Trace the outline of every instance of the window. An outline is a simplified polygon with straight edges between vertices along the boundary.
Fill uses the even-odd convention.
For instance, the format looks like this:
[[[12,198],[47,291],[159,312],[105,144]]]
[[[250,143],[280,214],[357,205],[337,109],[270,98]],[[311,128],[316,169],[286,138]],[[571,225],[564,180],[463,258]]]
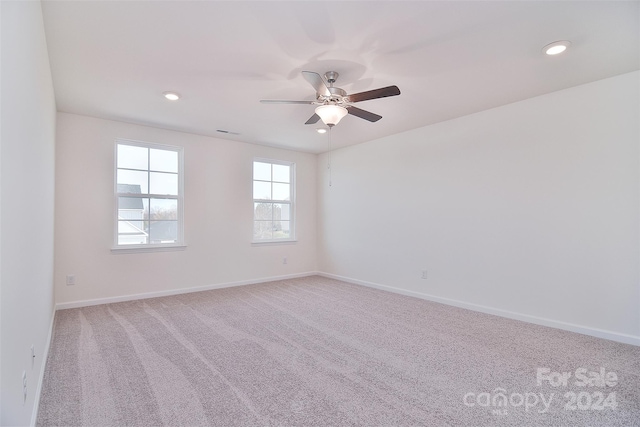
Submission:
[[[147,248],[183,245],[183,203],[182,148],[146,143],[122,140],[116,140],[116,180],[115,199],[116,209],[115,244],[116,248]]]
[[[295,239],[294,216],[294,189],[295,163],[270,160],[256,159],[253,163],[253,194],[254,214],[253,241],[258,242],[291,241]]]

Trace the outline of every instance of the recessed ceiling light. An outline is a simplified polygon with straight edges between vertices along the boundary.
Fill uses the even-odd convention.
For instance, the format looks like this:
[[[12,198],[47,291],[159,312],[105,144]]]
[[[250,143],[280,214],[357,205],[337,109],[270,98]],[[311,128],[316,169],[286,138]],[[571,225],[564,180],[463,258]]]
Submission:
[[[180,99],[180,95],[174,92],[164,92],[163,94],[165,98],[172,101],[176,101]]]
[[[543,47],[542,51],[546,54],[551,56],[559,54],[565,51],[571,44],[571,42],[566,40],[560,40],[562,41],[557,41],[549,44]]]
[[[328,131],[324,128],[319,128],[315,130],[320,134],[323,134],[327,132]]]

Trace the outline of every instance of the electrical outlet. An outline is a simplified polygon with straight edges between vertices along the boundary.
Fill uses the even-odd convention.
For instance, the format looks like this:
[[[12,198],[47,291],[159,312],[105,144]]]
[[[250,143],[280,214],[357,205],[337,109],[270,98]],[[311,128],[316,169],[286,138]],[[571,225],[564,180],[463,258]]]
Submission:
[[[427,279],[427,272],[428,274],[427,270],[422,270],[422,273],[421,278],[423,279]]]
[[[286,264],[288,263],[288,260],[286,256],[284,257],[283,258],[283,262],[281,263]]]
[[[67,275],[66,278],[66,285],[69,286],[75,285],[75,275]]]
[[[23,397],[23,406],[26,401],[27,395],[27,378],[26,371],[23,371],[22,377]]]

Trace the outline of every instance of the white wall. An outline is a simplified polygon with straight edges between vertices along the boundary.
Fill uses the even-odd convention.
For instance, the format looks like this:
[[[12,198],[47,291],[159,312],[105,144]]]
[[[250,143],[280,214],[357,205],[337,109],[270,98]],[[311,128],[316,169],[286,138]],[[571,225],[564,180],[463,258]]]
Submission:
[[[316,271],[316,155],[308,154],[141,126],[58,112],[56,156],[56,229],[55,294],[57,303],[66,303],[262,279]],[[117,137],[184,147],[185,175],[185,226],[186,250],[156,253],[112,254],[113,236],[114,142]],[[252,161],[255,156],[296,162],[297,171],[297,244],[252,246]],[[76,286],[65,286],[66,274],[76,274]],[[283,256],[288,256],[288,264],[282,265]]]
[[[54,192],[55,102],[44,32],[40,2],[15,2],[1,1],[1,13],[1,150],[0,177],[2,202],[0,209],[1,302],[1,399],[1,425],[28,425],[31,420],[37,387],[44,364],[44,354],[53,313],[53,246]],[[28,396],[23,405],[21,376],[23,371],[27,373]],[[36,357],[32,364],[29,347],[35,345]]]
[[[441,298],[541,319],[632,336],[632,341],[640,338],[639,233],[639,161],[640,73],[634,72],[339,150],[333,153],[333,187],[327,187],[326,156],[319,156],[318,205],[319,271],[436,298]],[[428,280],[421,280],[421,269],[428,269]],[[339,139],[339,126],[333,134]]]

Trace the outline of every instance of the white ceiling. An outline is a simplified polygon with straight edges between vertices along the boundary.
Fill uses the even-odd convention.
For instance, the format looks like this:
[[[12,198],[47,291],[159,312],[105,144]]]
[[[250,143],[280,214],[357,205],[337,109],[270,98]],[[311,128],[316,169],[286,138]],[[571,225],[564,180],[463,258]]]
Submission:
[[[361,102],[356,106],[384,116],[374,124],[353,116],[346,116],[333,130],[333,147],[347,146],[627,72],[640,69],[640,1],[512,1],[504,2],[368,1],[256,2],[233,1],[45,1],[42,6],[58,110],[259,144],[317,153],[327,150],[327,136],[315,133],[316,126],[303,124],[313,113],[313,105],[264,105],[259,99],[313,100],[314,90],[299,73],[303,70],[341,73],[336,85],[351,93],[397,84],[402,92],[400,96]],[[556,58],[541,54],[542,46],[560,39],[572,40],[571,49]],[[161,93],[171,90],[183,95],[177,103],[165,100]],[[240,133],[236,136],[217,133],[219,129]]]

